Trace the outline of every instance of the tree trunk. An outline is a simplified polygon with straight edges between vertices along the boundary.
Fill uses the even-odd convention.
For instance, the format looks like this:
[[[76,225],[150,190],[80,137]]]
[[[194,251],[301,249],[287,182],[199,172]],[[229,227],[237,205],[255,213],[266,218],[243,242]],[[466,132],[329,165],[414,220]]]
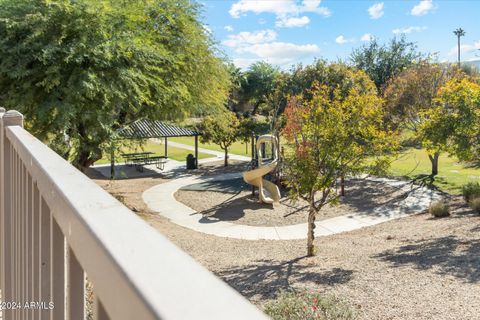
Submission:
[[[438,164],[439,154],[440,153],[436,152],[432,155],[429,154],[428,156],[431,162],[432,168],[431,175],[434,176],[438,174]]]
[[[78,169],[83,172],[95,162],[96,160],[92,159],[91,157],[91,153],[90,151],[80,147],[81,148],[78,152],[73,162],[73,165]]]
[[[255,103],[251,114],[252,116],[256,115],[257,111],[258,111],[258,107],[264,102],[262,101],[257,101],[259,102]]]
[[[248,155],[248,141],[245,142],[246,148],[245,154]]]
[[[81,122],[77,123],[77,128],[80,139],[78,146],[78,150],[74,159],[72,163],[76,168],[83,172],[89,167],[94,164],[94,162],[100,159],[101,157],[101,151],[98,147],[99,143],[95,144],[89,139],[85,125]],[[95,156],[95,150],[100,156]]]
[[[307,242],[307,256],[312,257],[310,256],[314,256],[315,252],[314,247],[314,234],[315,224],[316,212],[314,208],[310,206],[310,209],[308,217],[308,221]]]
[[[225,148],[224,151],[225,155],[224,156],[224,166],[227,167],[228,165],[228,148]]]

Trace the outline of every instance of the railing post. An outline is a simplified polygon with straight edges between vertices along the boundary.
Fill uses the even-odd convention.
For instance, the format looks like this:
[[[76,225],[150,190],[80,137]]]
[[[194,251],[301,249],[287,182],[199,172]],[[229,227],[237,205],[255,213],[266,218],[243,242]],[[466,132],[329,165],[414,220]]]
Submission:
[[[48,303],[52,301],[52,274],[51,272],[52,268],[51,264],[52,258],[51,251],[52,253],[52,218],[50,209],[42,197],[40,200],[41,204],[40,211],[40,231],[39,235],[40,249],[40,301],[48,304]],[[39,319],[43,320],[50,319],[51,312],[47,309],[40,310],[40,315]]]
[[[3,108],[0,111],[0,222],[0,227],[1,265],[0,269],[1,273],[0,277],[2,296],[2,301],[12,301],[12,290],[15,268],[12,259],[12,229],[13,199],[12,180],[13,174],[12,161],[13,157],[11,153],[12,149],[11,143],[6,137],[6,128],[9,126],[23,126],[23,116],[18,112],[13,110],[6,112]],[[3,320],[11,320],[13,313],[9,310],[5,310],[2,314]]]
[[[68,296],[68,301],[67,305],[68,307],[67,320],[81,320],[85,319],[85,276],[84,272],[73,251],[69,246],[68,249]]]
[[[3,202],[4,180],[4,173],[2,169],[3,167],[3,119],[2,119],[6,109],[0,107],[0,242],[4,243],[3,242]],[[0,246],[0,289],[3,293],[5,279],[3,269],[4,271],[4,248]],[[0,303],[2,300],[2,296],[0,292]],[[0,311],[0,314],[2,314],[2,311]]]
[[[54,308],[51,312],[51,319],[65,319],[65,244],[65,240],[61,230],[56,221],[52,217],[52,224],[51,235],[52,239],[51,250],[51,298],[54,304]]]

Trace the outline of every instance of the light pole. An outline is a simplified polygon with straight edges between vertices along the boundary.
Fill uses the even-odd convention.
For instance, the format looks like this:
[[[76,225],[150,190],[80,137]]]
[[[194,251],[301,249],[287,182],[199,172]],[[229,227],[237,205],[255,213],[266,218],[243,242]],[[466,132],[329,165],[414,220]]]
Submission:
[[[463,36],[465,36],[465,31],[461,28],[459,28],[453,31],[453,33],[457,36],[458,48],[458,64],[460,68],[460,38]]]

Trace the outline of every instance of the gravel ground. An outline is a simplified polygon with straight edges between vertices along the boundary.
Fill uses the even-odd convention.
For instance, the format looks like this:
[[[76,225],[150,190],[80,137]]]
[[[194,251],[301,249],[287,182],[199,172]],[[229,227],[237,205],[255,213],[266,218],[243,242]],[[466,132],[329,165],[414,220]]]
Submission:
[[[308,214],[308,202],[301,200],[294,202],[283,196],[279,204],[265,204],[252,197],[250,191],[244,191],[234,194],[211,191],[198,191],[180,190],[175,193],[176,199],[205,216],[213,217],[222,221],[227,221],[238,224],[257,226],[276,226],[306,223]],[[383,183],[353,179],[347,182],[347,196],[341,199],[339,205],[328,205],[322,208],[317,220],[321,220],[357,212],[368,212],[380,205],[393,202],[404,194],[397,189]]]
[[[358,312],[358,319],[479,319],[480,305],[480,216],[474,214],[463,206],[458,198],[451,199],[454,212],[449,218],[434,219],[425,213],[349,232],[316,239],[317,255],[312,258],[305,258],[306,244],[304,240],[286,241],[251,241],[223,238],[202,234],[171,223],[166,219],[148,211],[141,199],[142,191],[165,180],[153,177],[143,179],[108,181],[102,179],[96,180],[100,185],[133,208],[151,225],[253,302],[261,307],[267,301],[274,298],[279,289],[304,288],[334,294],[344,299]]]

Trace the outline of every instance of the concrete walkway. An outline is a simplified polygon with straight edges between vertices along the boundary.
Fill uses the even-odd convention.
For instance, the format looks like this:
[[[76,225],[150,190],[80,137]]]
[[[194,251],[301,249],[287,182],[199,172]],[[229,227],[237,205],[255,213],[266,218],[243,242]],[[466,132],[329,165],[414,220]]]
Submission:
[[[151,210],[155,211],[179,225],[200,232],[221,237],[251,240],[289,240],[306,238],[307,230],[307,223],[285,226],[276,226],[266,227],[242,225],[218,220],[210,217],[204,217],[189,207],[175,200],[174,193],[183,186],[202,182],[226,180],[242,177],[240,172],[211,177],[186,176],[155,186],[145,191],[142,196],[144,201]],[[406,193],[406,197],[394,204],[379,206],[373,212],[357,213],[336,217],[316,222],[315,236],[324,236],[357,229],[395,219],[400,218],[426,210],[432,201],[440,199],[440,194],[426,188],[414,186],[407,182],[381,178],[369,178],[369,180],[387,184],[401,189]]]

